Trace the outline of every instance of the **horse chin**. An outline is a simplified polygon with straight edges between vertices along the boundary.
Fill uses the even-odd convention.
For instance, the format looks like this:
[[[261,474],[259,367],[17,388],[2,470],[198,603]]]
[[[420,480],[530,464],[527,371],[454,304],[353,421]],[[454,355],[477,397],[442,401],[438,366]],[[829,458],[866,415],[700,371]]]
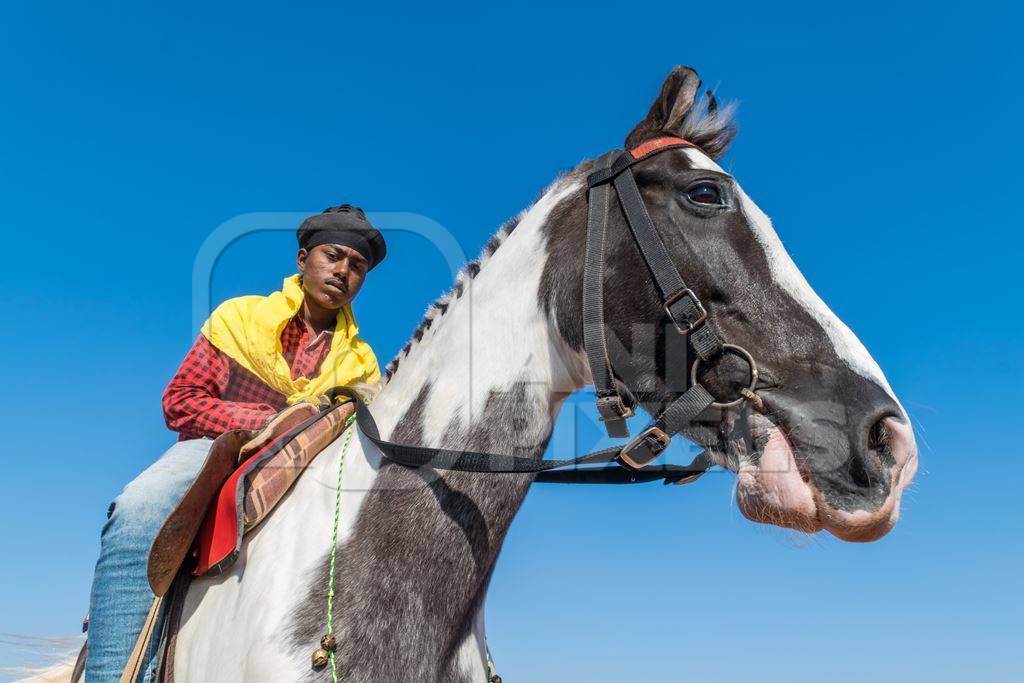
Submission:
[[[756,463],[741,459],[735,470],[737,475],[736,499],[742,514],[751,521],[779,526],[809,533],[820,531],[823,527],[818,512],[818,497],[803,476],[796,461],[794,450],[781,430],[773,426],[764,437]]]

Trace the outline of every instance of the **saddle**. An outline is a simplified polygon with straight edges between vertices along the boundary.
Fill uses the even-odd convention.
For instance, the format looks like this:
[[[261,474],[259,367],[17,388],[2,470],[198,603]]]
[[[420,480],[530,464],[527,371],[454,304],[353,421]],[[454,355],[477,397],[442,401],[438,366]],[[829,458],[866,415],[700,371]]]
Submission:
[[[239,554],[244,534],[259,524],[285,495],[311,461],[332,441],[343,433],[348,419],[356,411],[353,403],[348,402],[320,407],[307,403],[297,404],[280,413],[262,431],[234,430],[223,434],[216,439],[197,477],[163,524],[150,549],[147,572],[150,585],[156,597],[165,596],[179,571],[186,570],[195,576],[220,574],[232,565]]]

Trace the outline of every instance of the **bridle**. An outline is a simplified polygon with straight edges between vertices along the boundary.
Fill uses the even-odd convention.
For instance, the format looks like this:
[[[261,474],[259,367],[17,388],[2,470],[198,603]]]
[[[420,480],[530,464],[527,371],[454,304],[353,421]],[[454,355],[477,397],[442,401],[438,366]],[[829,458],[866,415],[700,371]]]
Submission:
[[[683,344],[666,344],[667,354],[672,348],[683,354],[682,364],[689,362],[688,346],[696,355],[690,367],[688,389],[662,409],[652,422],[625,446],[604,449],[570,459],[545,460],[491,453],[447,450],[391,442],[381,438],[370,411],[354,390],[341,388],[334,393],[352,397],[357,403],[356,426],[390,461],[410,467],[422,467],[480,473],[534,473],[536,482],[559,483],[634,483],[657,480],[667,483],[689,483],[712,467],[712,459],[703,451],[687,466],[664,464],[655,467],[649,466],[668,446],[672,437],[687,429],[708,408],[729,408],[757,398],[754,392],[759,372],[753,356],[740,346],[724,343],[707,320],[707,312],[696,293],[686,285],[648,214],[632,171],[634,165],[667,150],[697,146],[681,138],[668,136],[650,140],[628,151],[616,150],[600,156],[588,178],[588,216],[582,304],[584,347],[595,386],[598,413],[611,438],[629,437],[626,419],[634,414],[634,401],[620,390],[608,355],[603,305],[605,246],[613,186],[633,238],[659,292],[671,329],[683,337]],[[750,383],[735,400],[719,401],[697,380],[699,367],[726,354],[737,355],[749,364]],[[578,466],[601,463],[608,466],[584,469]]]
[[[588,177],[588,226],[583,288],[583,318],[584,346],[596,389],[597,409],[610,437],[623,438],[629,434],[625,419],[634,414],[632,402],[623,398],[614,379],[607,348],[603,311],[604,247],[610,211],[611,185],[615,188],[630,231],[661,295],[663,309],[676,332],[684,337],[697,356],[690,367],[690,387],[664,408],[651,425],[622,449],[618,459],[634,469],[644,467],[664,451],[673,436],[687,428],[708,407],[726,408],[746,401],[743,395],[732,401],[718,402],[697,379],[698,366],[728,352],[741,356],[749,363],[751,379],[749,388],[752,392],[759,376],[753,356],[739,346],[723,343],[707,320],[707,312],[696,293],[685,283],[648,214],[632,171],[632,166],[666,150],[697,146],[679,137],[661,137],[642,144],[628,152],[612,151],[598,158],[595,170]],[[666,344],[667,352],[679,348],[685,355],[687,346]],[[683,355],[682,365],[689,359]]]

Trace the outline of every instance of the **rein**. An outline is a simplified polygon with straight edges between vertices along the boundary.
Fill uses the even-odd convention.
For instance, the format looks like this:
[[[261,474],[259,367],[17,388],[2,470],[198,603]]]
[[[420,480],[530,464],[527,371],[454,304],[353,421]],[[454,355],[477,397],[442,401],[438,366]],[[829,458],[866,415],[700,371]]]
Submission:
[[[356,423],[360,431],[391,461],[412,468],[426,467],[464,472],[536,474],[535,482],[621,484],[655,481],[680,484],[696,480],[714,464],[705,450],[686,466],[665,464],[649,466],[667,448],[673,437],[688,427],[709,407],[729,408],[749,400],[760,403],[754,391],[759,373],[754,358],[742,347],[724,343],[707,321],[707,311],[694,291],[683,280],[648,213],[633,174],[632,166],[666,150],[697,146],[679,137],[660,137],[627,151],[615,150],[597,158],[596,169],[588,177],[588,216],[583,288],[583,325],[585,350],[596,390],[597,409],[610,437],[623,438],[630,436],[625,420],[634,414],[634,401],[621,393],[608,356],[603,306],[603,280],[605,240],[611,207],[611,187],[615,190],[631,234],[661,296],[663,309],[673,328],[687,343],[665,346],[682,350],[682,366],[688,362],[688,346],[697,355],[690,368],[688,389],[668,404],[640,434],[623,446],[604,449],[570,459],[542,460],[501,454],[440,449],[392,442],[382,438],[371,413],[356,392],[342,388],[334,391],[352,398],[357,406]],[[734,400],[719,403],[696,377],[701,363],[709,363],[727,353],[735,354],[749,363],[751,383]],[[578,467],[603,463],[603,467]]]

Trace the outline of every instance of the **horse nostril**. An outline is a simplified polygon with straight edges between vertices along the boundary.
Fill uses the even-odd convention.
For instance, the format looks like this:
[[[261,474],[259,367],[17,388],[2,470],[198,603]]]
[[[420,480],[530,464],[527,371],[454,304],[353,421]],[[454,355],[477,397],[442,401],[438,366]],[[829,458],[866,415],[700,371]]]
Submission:
[[[854,452],[847,463],[846,470],[852,484],[859,489],[872,489],[887,480],[886,472],[897,463],[893,453],[893,436],[886,418],[880,418],[873,423],[869,430],[867,441],[867,450],[860,453]]]
[[[892,448],[892,434],[886,418],[882,418],[875,422],[869,430],[868,445],[869,451],[876,455],[882,465],[887,468],[895,466],[896,462]]]
[[[855,487],[859,489],[872,489],[875,479],[872,475],[871,469],[868,465],[864,458],[855,455],[847,461],[846,469],[850,480]]]

